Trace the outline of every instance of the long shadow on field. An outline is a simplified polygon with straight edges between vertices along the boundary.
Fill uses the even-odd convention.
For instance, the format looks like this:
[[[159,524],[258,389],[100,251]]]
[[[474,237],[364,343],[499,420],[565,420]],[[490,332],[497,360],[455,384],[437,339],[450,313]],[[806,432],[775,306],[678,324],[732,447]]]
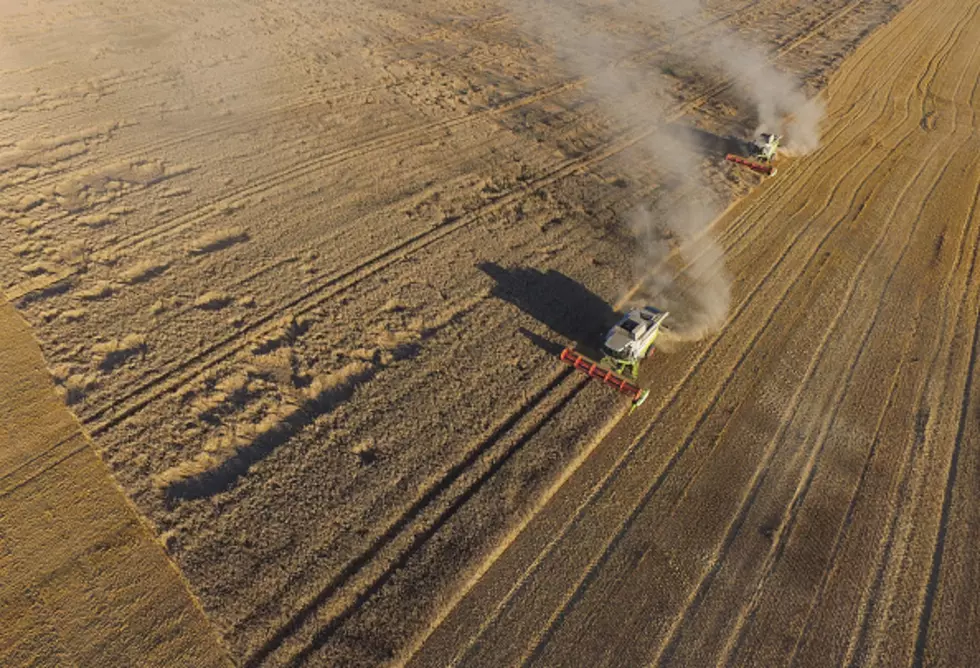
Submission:
[[[748,142],[732,135],[720,135],[695,128],[684,126],[691,136],[700,153],[715,160],[723,160],[728,153],[739,154],[745,154],[749,152]]]
[[[597,339],[616,319],[616,313],[606,301],[575,280],[555,270],[542,271],[528,267],[505,268],[495,263],[480,263],[477,267],[497,282],[490,294],[514,305],[546,326],[558,336],[587,348],[594,346]],[[551,354],[556,354],[562,350],[561,343],[549,340],[522,328],[522,333],[533,342]]]
[[[166,485],[165,490],[166,499],[170,503],[180,500],[190,500],[209,497],[228,490],[256,463],[266,458],[274,451],[312,424],[320,416],[330,412],[349,399],[360,385],[371,380],[381,367],[377,365],[365,363],[361,366],[352,367],[348,373],[334,374],[337,381],[321,387],[299,404],[284,411],[273,420],[262,430],[235,444],[226,452],[210,461],[206,460],[198,470],[191,470]],[[413,344],[395,349],[395,359],[401,359],[413,356],[417,351],[417,345]]]

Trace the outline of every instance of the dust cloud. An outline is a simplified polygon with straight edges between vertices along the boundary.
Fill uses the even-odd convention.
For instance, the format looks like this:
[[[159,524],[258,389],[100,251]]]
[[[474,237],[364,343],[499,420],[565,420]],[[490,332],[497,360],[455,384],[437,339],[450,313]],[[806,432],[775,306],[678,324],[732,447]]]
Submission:
[[[755,122],[753,135],[764,132],[782,135],[784,153],[801,154],[814,150],[819,142],[819,126],[824,113],[821,101],[806,96],[796,79],[771,65],[768,53],[715,21],[696,0],[653,0],[611,3],[540,0],[515,4],[513,10],[525,30],[551,48],[569,73],[586,78],[588,90],[610,118],[642,140],[638,143],[639,159],[652,164],[662,179],[655,202],[637,207],[627,221],[637,243],[636,275],[626,300],[629,305],[647,303],[671,311],[670,330],[661,339],[661,347],[701,339],[724,326],[731,300],[731,279],[724,266],[724,252],[710,233],[711,224],[721,211],[721,204],[700,173],[705,156],[690,129],[666,122],[670,100],[659,68],[638,66],[636,57],[662,46],[620,30],[614,33],[602,26],[615,25],[657,28],[671,46],[671,60],[699,72],[723,75],[732,82],[737,98],[748,107]]]

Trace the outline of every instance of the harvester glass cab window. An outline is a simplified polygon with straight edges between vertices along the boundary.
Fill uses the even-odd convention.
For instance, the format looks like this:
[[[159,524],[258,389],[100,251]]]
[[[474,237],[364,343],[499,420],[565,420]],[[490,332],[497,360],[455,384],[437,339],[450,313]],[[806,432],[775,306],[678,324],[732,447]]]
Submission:
[[[624,352],[615,350],[603,344],[602,348],[602,352],[612,358],[625,361],[629,360],[629,355]]]

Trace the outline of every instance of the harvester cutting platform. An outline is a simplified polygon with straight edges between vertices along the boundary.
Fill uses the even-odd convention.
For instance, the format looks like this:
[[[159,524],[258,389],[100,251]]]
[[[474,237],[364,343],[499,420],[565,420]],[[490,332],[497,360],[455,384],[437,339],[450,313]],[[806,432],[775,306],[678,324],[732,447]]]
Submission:
[[[653,345],[663,322],[669,314],[650,306],[629,310],[607,333],[601,347],[603,357],[597,362],[569,348],[563,349],[560,359],[574,368],[631,397],[632,405],[630,412],[643,403],[649,395],[649,390],[642,388],[633,381],[637,379],[640,361],[654,351]]]
[[[762,133],[756,141],[749,144],[754,153],[754,157],[749,158],[733,154],[725,155],[727,160],[746,167],[756,172],[769,176],[775,175],[776,169],[772,162],[776,155],[781,137],[772,134]]]

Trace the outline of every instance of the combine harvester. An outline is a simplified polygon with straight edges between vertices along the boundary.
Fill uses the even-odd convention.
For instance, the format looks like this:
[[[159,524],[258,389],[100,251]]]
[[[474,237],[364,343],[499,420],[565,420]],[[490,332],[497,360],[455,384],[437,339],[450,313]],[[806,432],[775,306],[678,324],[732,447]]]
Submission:
[[[752,159],[733,154],[726,154],[726,160],[746,167],[754,171],[769,176],[776,175],[776,169],[772,162],[776,155],[781,137],[772,134],[762,133],[756,141],[751,142],[749,146],[756,153]]]
[[[650,306],[629,310],[607,333],[601,347],[603,358],[597,362],[569,348],[565,348],[560,355],[560,360],[592,378],[597,379],[632,398],[631,413],[649,397],[649,390],[640,387],[632,381],[636,381],[641,360],[651,355],[654,349],[653,344],[668,313]]]

